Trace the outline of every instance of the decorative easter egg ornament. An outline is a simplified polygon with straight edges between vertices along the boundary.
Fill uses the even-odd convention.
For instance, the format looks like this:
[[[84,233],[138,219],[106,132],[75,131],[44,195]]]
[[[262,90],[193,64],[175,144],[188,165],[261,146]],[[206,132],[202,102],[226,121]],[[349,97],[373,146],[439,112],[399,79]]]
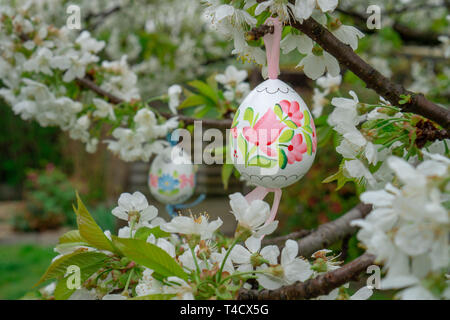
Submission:
[[[245,180],[259,186],[246,196],[248,202],[258,199],[263,199],[269,191],[275,193],[274,201],[267,224],[274,220],[281,196],[281,188],[291,185],[299,180],[308,172],[315,158],[317,144],[315,127],[311,114],[302,98],[289,85],[278,79],[279,67],[279,55],[282,26],[279,20],[274,18],[268,18],[265,24],[271,24],[275,27],[273,34],[264,35],[268,65],[268,79],[253,89],[240,105],[235,115],[231,129],[231,156],[237,169]]]
[[[194,202],[187,204],[183,203],[193,195],[195,187],[195,168],[185,151],[177,146],[171,146],[155,157],[150,167],[148,183],[151,194],[160,202],[166,204],[166,209],[170,216],[176,216],[175,210],[178,210],[193,207],[205,199],[205,194],[200,195]]]

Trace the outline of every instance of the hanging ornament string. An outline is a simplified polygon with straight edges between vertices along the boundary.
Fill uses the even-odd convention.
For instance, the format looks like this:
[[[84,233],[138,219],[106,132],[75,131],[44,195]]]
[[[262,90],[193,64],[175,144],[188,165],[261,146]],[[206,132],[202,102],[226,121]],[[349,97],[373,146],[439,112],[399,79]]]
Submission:
[[[272,25],[274,28],[274,32],[266,34],[263,38],[265,44],[267,61],[268,71],[268,77],[271,79],[278,79],[279,69],[280,45],[282,30],[282,23],[276,18],[269,17],[264,24],[267,25]]]
[[[273,25],[275,31],[271,34],[267,34],[264,36],[264,40],[266,51],[268,70],[268,75],[270,79],[278,79],[279,69],[280,45],[282,30],[282,23],[276,18],[269,17],[265,22],[266,25]],[[249,193],[245,197],[249,204],[255,200],[263,200],[269,192],[274,192],[274,198],[271,210],[270,215],[265,224],[268,224],[275,220],[282,194],[281,188],[268,188],[259,186]]]
[[[172,204],[166,204],[166,210],[168,214],[172,217],[174,217],[177,215],[177,211],[184,209],[192,208],[193,207],[199,204],[205,200],[206,196],[203,192],[202,194],[201,193],[197,198],[197,199],[192,202],[188,203]],[[172,147],[176,146],[178,144],[179,140],[179,135],[177,135],[172,132],[171,132],[167,134],[166,139]],[[194,185],[196,185],[196,177],[194,174]]]

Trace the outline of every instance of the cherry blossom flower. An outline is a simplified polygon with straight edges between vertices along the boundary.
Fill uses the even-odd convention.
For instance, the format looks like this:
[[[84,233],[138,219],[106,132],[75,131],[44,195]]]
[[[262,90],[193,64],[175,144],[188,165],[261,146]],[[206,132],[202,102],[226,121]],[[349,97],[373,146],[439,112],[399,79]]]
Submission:
[[[266,264],[256,268],[259,270],[266,270],[267,272],[258,276],[257,280],[260,285],[269,290],[274,290],[279,288],[284,285],[288,285],[298,281],[304,281],[310,278],[313,274],[310,263],[307,260],[297,257],[298,251],[298,245],[296,241],[292,240],[287,240],[281,254],[281,264],[267,268]]]
[[[149,223],[157,216],[158,210],[153,206],[149,206],[146,198],[141,192],[136,192],[132,194],[128,193],[122,193],[118,201],[118,206],[112,210],[112,214],[118,218],[127,221],[131,223],[133,220],[136,224],[135,226],[145,225],[143,224]]]
[[[314,80],[318,79],[321,76],[327,71],[331,75],[335,77],[339,75],[340,70],[338,61],[331,55],[329,53],[318,47],[314,47],[311,52],[308,53],[307,56],[302,59],[297,66],[303,68],[304,73],[310,78]]]
[[[280,253],[279,248],[274,245],[267,246],[261,249],[261,238],[249,237],[245,242],[245,247],[239,244],[234,247],[230,255],[231,260],[238,265],[237,271],[244,272],[252,271],[257,267],[265,263],[271,265],[277,264],[277,259]]]
[[[178,216],[174,218],[169,222],[160,226],[162,230],[167,232],[184,234],[191,235],[196,235],[200,236],[202,240],[208,239],[212,238],[213,234],[223,223],[219,217],[217,220],[210,222],[208,220],[208,216],[204,215],[201,215],[197,217]]]
[[[177,112],[176,108],[180,105],[179,96],[182,92],[182,90],[181,86],[177,85],[171,85],[168,90],[169,104],[169,108],[173,114],[176,114]]]
[[[236,193],[229,195],[232,212],[241,228],[246,230],[250,230],[255,238],[270,234],[275,230],[278,225],[278,221],[273,221],[268,224],[265,224],[270,215],[270,208],[268,204],[261,200],[254,200],[249,204],[241,193]]]

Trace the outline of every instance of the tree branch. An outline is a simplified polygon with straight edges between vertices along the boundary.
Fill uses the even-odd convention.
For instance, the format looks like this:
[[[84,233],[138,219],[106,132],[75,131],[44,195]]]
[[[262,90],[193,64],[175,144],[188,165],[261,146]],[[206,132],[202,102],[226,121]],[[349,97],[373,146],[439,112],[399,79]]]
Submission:
[[[336,58],[340,63],[344,65],[362,80],[366,83],[367,88],[371,88],[391,103],[401,108],[402,111],[407,112],[416,113],[434,121],[439,124],[446,130],[450,131],[450,111],[445,108],[441,107],[426,99],[424,95],[415,93],[407,90],[402,86],[393,82],[384,76],[368,64],[353,51],[351,47],[338,40],[333,34],[312,18],[310,18],[301,23],[293,19],[291,26],[301,31],[321,46],[325,50]],[[403,99],[402,96],[410,96],[409,101],[403,105],[398,102]],[[252,31],[255,33],[255,27]]]
[[[291,285],[285,286],[275,290],[261,290],[263,291],[242,289],[238,293],[238,300],[290,300],[309,299],[330,293],[332,290],[341,286],[348,282],[356,279],[360,273],[366,270],[368,266],[374,264],[375,256],[366,253],[351,262],[336,270],[328,272],[317,277],[303,282],[298,281]]]
[[[227,128],[231,127],[232,119],[201,119],[187,116],[179,114],[177,115],[165,112],[159,112],[160,115],[167,119],[176,116],[179,120],[184,122],[187,124],[192,124],[196,121],[200,121],[207,126],[223,128]],[[119,104],[125,102],[124,100],[108,92],[101,88],[88,78],[84,77],[85,78],[77,78],[76,81],[79,85],[96,93],[100,96],[107,98],[110,103],[114,104]]]
[[[363,218],[369,214],[372,209],[371,205],[361,203],[337,219],[321,225],[314,231],[305,236],[302,234],[305,230],[289,234],[285,236],[264,240],[264,244],[275,244],[280,247],[284,246],[285,241],[289,239],[297,239],[301,237],[298,241],[299,251],[299,255],[306,257],[308,257],[316,251],[328,247],[332,244],[353,234],[358,228],[350,225],[350,222],[354,220]]]

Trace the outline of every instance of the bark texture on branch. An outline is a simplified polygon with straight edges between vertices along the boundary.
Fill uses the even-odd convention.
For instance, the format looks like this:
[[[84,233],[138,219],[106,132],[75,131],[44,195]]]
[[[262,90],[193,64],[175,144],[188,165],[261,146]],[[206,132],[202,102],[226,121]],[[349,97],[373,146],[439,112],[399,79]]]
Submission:
[[[222,128],[227,128],[231,127],[232,121],[231,119],[203,119],[190,117],[178,114],[179,115],[175,115],[170,113],[164,112],[159,112],[160,115],[167,119],[172,117],[176,117],[187,124],[192,124],[196,121],[200,121],[204,124],[208,126]],[[94,92],[103,97],[108,99],[109,102],[113,104],[119,104],[125,102],[124,100],[104,90],[98,86],[91,80],[85,77],[83,78],[77,78],[76,81],[79,85]]]
[[[316,298],[316,297],[330,293],[333,289],[337,288],[352,280],[356,280],[359,274],[367,269],[368,266],[374,264],[375,256],[366,253],[356,259],[340,268],[333,271],[328,272],[317,277],[303,282],[298,281],[291,285],[285,286],[275,290],[261,290],[263,291],[242,289],[238,293],[238,300],[295,300]]]

